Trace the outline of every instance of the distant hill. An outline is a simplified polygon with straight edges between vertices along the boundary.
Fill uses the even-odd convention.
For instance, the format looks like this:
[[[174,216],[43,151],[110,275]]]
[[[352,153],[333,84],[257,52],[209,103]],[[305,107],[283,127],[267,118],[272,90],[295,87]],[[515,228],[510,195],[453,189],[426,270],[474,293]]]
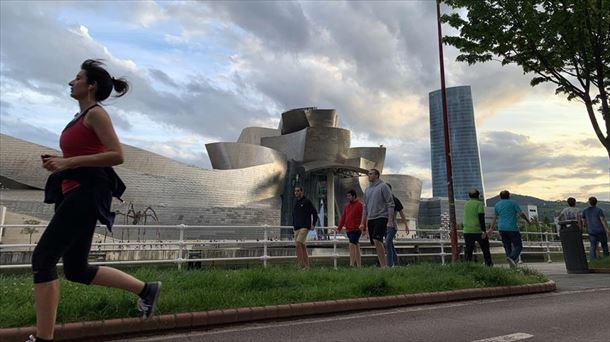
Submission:
[[[511,194],[510,198],[516,201],[520,205],[536,205],[538,208],[539,219],[544,222],[551,222],[567,204],[565,201],[548,201],[531,196],[515,194]],[[606,201],[598,201],[597,207],[601,208],[603,210],[607,217],[610,216],[610,202]],[[498,195],[487,200],[487,206],[492,207],[500,200]],[[588,203],[584,202],[577,202],[576,207],[582,210],[588,207]]]

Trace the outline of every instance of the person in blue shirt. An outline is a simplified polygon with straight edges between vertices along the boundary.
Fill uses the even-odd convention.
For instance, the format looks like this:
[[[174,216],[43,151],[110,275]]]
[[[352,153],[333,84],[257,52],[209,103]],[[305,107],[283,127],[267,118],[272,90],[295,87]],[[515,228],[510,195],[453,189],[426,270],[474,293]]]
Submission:
[[[518,216],[522,217],[529,225],[530,222],[527,217],[522,211],[519,206],[515,201],[510,199],[510,193],[506,190],[500,191],[500,201],[497,202],[494,209],[495,211],[495,215],[490,228],[487,234],[490,237],[497,225],[506,255],[506,259],[510,266],[512,268],[516,267],[519,256],[522,250],[522,240],[518,225]]]
[[[603,250],[603,255],[606,256],[610,255],[608,247],[608,240],[607,235],[609,231],[607,223],[603,212],[600,208],[596,207],[597,201],[596,197],[591,197],[587,200],[590,206],[582,211],[582,217],[586,223],[590,244],[590,255],[591,259],[596,259],[596,253],[597,243],[599,242]]]

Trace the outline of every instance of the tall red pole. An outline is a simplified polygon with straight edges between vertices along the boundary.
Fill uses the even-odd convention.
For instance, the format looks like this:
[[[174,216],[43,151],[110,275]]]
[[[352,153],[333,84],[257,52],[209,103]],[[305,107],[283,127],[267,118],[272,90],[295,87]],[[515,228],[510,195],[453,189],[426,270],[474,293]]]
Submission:
[[[436,0],[436,4],[439,50],[440,70],[443,119],[444,141],[447,181],[448,191],[449,213],[451,233],[450,235],[451,241],[452,261],[457,262],[459,258],[457,236],[457,229],[453,183],[451,151],[449,135],[449,128],[445,81],[443,51],[440,12],[440,0]]]

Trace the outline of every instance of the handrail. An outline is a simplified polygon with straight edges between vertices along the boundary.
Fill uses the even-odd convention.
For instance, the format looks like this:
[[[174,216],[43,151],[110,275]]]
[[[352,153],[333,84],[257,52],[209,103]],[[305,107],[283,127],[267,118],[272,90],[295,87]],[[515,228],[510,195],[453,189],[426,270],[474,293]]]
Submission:
[[[175,259],[132,260],[91,262],[94,264],[120,265],[137,264],[154,264],[175,263],[179,269],[186,262],[245,261],[261,261],[266,268],[269,260],[284,260],[295,259],[293,255],[281,256],[269,256],[269,247],[292,244],[292,240],[284,239],[270,238],[269,232],[276,232],[282,229],[292,229],[292,226],[211,226],[178,224],[180,225],[115,225],[116,228],[129,229],[170,229],[175,230],[179,233],[178,240],[121,240],[110,236],[112,242],[93,242],[91,251],[96,252],[153,251],[166,252],[178,252]],[[413,238],[405,238],[399,237],[394,240],[397,247],[413,246],[419,252],[397,254],[402,257],[423,256],[439,256],[444,265],[446,255],[445,248],[451,243],[448,238],[440,239],[448,231],[440,229],[415,229]],[[188,258],[188,253],[195,246],[203,246],[218,249],[223,249],[227,247],[262,246],[263,251],[262,256],[221,258]],[[219,229],[236,229],[241,229],[262,231],[261,239],[209,240],[185,239],[184,231]],[[335,227],[315,227],[316,230],[325,232],[324,239],[308,241],[311,247],[332,246],[332,254],[311,256],[314,258],[331,258],[336,269],[339,258],[347,258],[349,254],[339,253],[337,248],[348,245],[348,240],[342,235],[338,234]],[[556,239],[557,232],[520,232],[524,236],[534,235],[544,238],[538,241],[524,241],[524,247],[535,251],[524,251],[523,254],[542,254],[546,255],[547,262],[552,262],[551,254],[561,250],[561,246]],[[15,251],[24,248],[30,249],[37,244],[0,244],[0,252]],[[1,224],[0,228],[8,229],[39,228],[45,228],[47,225],[15,224]],[[438,246],[440,252],[434,253],[419,253],[420,245]],[[27,268],[30,264],[15,264],[13,265],[0,265],[0,269]],[[493,246],[501,246],[500,241],[492,238],[491,242]],[[376,254],[363,254],[362,257],[374,257]],[[363,246],[366,250],[372,247]],[[105,227],[98,224],[98,228]],[[457,234],[462,234],[461,229]]]

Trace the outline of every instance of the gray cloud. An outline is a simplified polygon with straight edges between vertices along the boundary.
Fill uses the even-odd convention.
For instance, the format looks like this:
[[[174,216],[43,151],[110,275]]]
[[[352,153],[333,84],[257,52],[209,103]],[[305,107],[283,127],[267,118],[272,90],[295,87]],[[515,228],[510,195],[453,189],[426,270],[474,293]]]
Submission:
[[[153,87],[154,79],[172,83],[171,78],[161,71],[152,69],[153,79],[148,78],[142,70],[137,69],[133,63],[115,58],[102,46],[89,37],[87,33],[77,26],[68,31],[59,23],[45,15],[44,11],[25,11],[21,4],[3,5],[2,18],[3,77],[7,77],[29,88],[35,88],[37,92],[56,97],[65,97],[68,82],[76,73],[81,62],[88,58],[104,58],[111,74],[126,76],[132,86],[132,92],[117,104],[122,110],[140,113],[159,123],[177,127],[195,133],[217,137],[221,140],[236,139],[242,127],[248,126],[249,120],[263,120],[268,118],[270,114],[253,103],[248,102],[248,96],[238,91],[226,91],[214,86],[207,80],[200,77],[193,77],[192,84],[182,87],[175,93],[159,91]],[[115,120],[123,128],[130,129],[126,119],[117,116]],[[53,58],[48,58],[47,51],[53,51]],[[114,100],[109,100],[109,104],[114,104]],[[34,26],[29,24],[36,21]]]
[[[4,134],[22,139],[41,145],[56,149],[58,149],[59,134],[40,127],[36,127],[20,119],[7,116],[3,113],[2,123],[0,126],[0,131]]]
[[[606,173],[610,165],[607,157],[584,157],[577,154],[564,153],[558,154],[550,146],[531,142],[529,137],[504,131],[496,131],[481,133],[480,140],[482,166],[486,188],[497,189],[534,180],[544,180],[597,177]],[[572,172],[566,174],[537,176],[534,171],[546,171],[555,168],[561,168]]]
[[[222,17],[226,20],[234,23],[247,32],[256,36],[267,45],[280,50],[299,50],[308,45],[310,41],[310,26],[299,2],[262,1],[246,1],[211,1],[206,3],[212,10],[214,15]]]

